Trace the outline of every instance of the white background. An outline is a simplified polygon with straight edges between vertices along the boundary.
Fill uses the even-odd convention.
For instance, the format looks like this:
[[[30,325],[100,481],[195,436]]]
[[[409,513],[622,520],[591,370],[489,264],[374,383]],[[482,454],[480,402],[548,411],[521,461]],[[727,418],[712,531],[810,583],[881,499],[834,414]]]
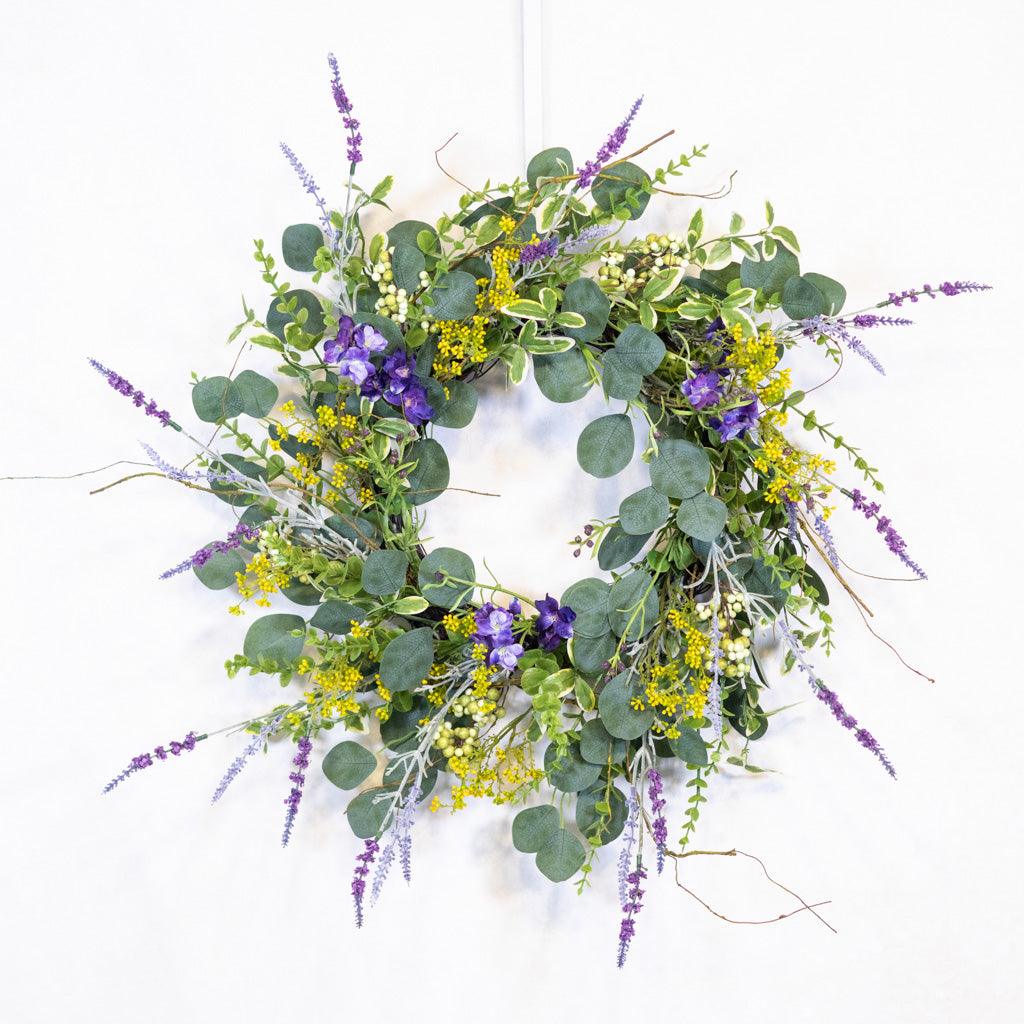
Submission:
[[[867,336],[888,376],[853,358],[814,405],[876,464],[888,486],[883,503],[930,583],[857,582],[879,632],[936,683],[907,672],[836,592],[840,651],[818,670],[885,747],[901,776],[895,785],[794,677],[779,681],[773,704],[804,703],[776,719],[754,758],[778,774],[716,779],[697,845],[747,850],[808,901],[822,900],[836,936],[806,914],[759,928],[717,921],[666,877],[651,882],[626,971],[617,972],[613,849],[584,897],[549,883],[508,842],[509,814],[482,804],[452,817],[423,813],[416,827],[413,887],[394,877],[358,933],[348,891],[358,843],[342,818],[345,796],[312,773],[289,850],[278,847],[290,753],[280,745],[251,765],[216,809],[208,797],[243,741],[218,737],[100,797],[100,789],[136,752],[258,713],[281,693],[272,679],[224,676],[220,665],[240,647],[245,625],[189,576],[161,583],[156,575],[231,526],[224,506],[150,476],[89,497],[126,467],[83,478],[0,482],[6,526],[3,939],[1,1006],[9,1021],[317,1020],[360,1014],[384,1021],[583,1015],[784,1021],[1018,1020],[1021,901],[1016,739],[1020,544],[1015,532],[1019,381],[1016,234],[1021,221],[1018,28],[1011,2],[864,3],[843,8],[808,2],[526,4],[526,35],[519,3],[179,2],[174,4],[35,2],[7,13],[0,48],[4,158],[2,162],[6,474],[68,474],[140,456],[140,437],[183,462],[188,449],[107,388],[84,360],[94,355],[190,425],[189,373],[227,373],[238,351],[222,342],[240,316],[239,291],[262,312],[267,302],[250,249],[257,235],[276,249],[283,226],[316,216],[276,145],[286,139],[331,199],[340,199],[345,145],[324,56],[333,49],[364,132],[363,184],[395,173],[394,214],[432,221],[460,192],[434,165],[434,150],[458,131],[442,157],[448,172],[471,185],[522,173],[524,152],[561,144],[584,162],[643,92],[629,147],[676,129],[647,167],[707,141],[710,155],[682,180],[681,191],[713,192],[739,169],[731,196],[705,207],[721,223],[737,208],[757,227],[765,196],[802,241],[802,266],[844,281],[854,310],[905,288],[957,278],[990,282],[996,291],[904,307],[918,325]],[[489,403],[453,455],[453,484],[504,492],[503,503],[453,507],[435,519],[438,540],[478,551],[529,591],[557,591],[579,573],[564,544],[593,512],[571,452],[579,426],[532,392]],[[684,881],[727,917],[761,919],[795,909],[747,860],[691,857]],[[861,518],[835,516],[840,554],[867,573],[899,575],[881,540]],[[686,226],[695,200],[656,202],[658,226]],[[685,791],[668,786],[669,811],[681,818]]]

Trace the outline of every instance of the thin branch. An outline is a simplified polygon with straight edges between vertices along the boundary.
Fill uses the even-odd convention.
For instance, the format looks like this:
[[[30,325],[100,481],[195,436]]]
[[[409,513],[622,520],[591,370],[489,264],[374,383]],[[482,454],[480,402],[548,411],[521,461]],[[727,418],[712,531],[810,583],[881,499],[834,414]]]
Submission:
[[[836,930],[813,909],[828,904],[832,901],[822,901],[809,905],[797,894],[771,877],[762,861],[756,856],[734,849],[727,851],[691,851],[679,854],[666,850],[667,854],[675,859],[674,871],[677,886],[700,903],[713,915],[729,923],[755,925],[773,923],[795,915],[803,910],[807,910],[831,931],[837,934]],[[798,909],[774,918],[756,921],[743,921],[731,919],[716,911],[704,901],[680,882],[678,876],[678,861],[686,857],[697,855],[728,856],[740,855],[756,861],[760,866],[768,881],[795,898],[802,905]]]
[[[115,462],[99,468],[66,475],[11,476],[1,476],[0,480],[61,480],[72,479],[105,471],[119,465],[149,465],[146,463],[137,462],[130,460],[119,460]]]

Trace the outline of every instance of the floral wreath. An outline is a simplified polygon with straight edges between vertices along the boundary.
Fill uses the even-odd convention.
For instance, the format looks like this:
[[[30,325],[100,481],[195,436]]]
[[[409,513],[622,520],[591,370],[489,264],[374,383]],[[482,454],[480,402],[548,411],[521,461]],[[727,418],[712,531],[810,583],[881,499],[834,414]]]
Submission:
[[[250,308],[232,335],[279,354],[278,382],[251,370],[194,381],[193,411],[236,449],[196,442],[196,468],[175,468],[145,444],[156,473],[215,494],[237,513],[236,527],[163,574],[192,571],[207,588],[237,590],[236,616],[278,594],[309,611],[275,611],[255,619],[226,671],[277,674],[283,687],[298,682],[303,693],[232,728],[252,734],[213,795],[218,800],[251,756],[277,738],[296,743],[282,841],[292,836],[315,738],[339,728],[357,737],[332,744],[321,761],[323,777],[354,796],[344,813],[362,846],[351,886],[358,924],[397,855],[410,878],[411,829],[418,804],[458,811],[471,797],[522,806],[511,821],[511,841],[549,880],[586,883],[598,851],[619,840],[619,967],[625,961],[646,879],[645,835],[660,873],[667,859],[685,857],[709,783],[724,761],[756,772],[748,751],[769,727],[759,640],[771,633],[839,723],[895,777],[895,770],[877,740],[850,715],[810,662],[812,647],[827,655],[833,642],[824,572],[851,594],[827,520],[840,494],[873,523],[890,550],[915,577],[926,578],[877,502],[836,482],[836,462],[796,443],[782,431],[789,421],[844,456],[869,490],[883,490],[873,467],[809,407],[782,364],[791,347],[812,344],[841,366],[844,346],[884,372],[857,332],[911,321],[875,312],[842,314],[846,291],[835,279],[800,270],[797,239],[766,204],[766,226],[748,234],[736,213],[726,234],[708,238],[701,208],[683,230],[626,241],[618,236],[661,193],[705,151],[703,146],[650,173],[619,154],[642,101],[637,101],[593,159],[578,167],[567,149],[550,148],[531,159],[525,179],[464,193],[457,212],[429,223],[407,220],[367,239],[359,214],[385,201],[392,177],[366,192],[354,181],[363,139],[332,55],[332,91],[348,137],[349,173],[343,209],[331,209],[289,147],[281,147],[320,211],[319,223],[292,225],[283,234],[281,254],[290,271],[311,275],[311,288],[291,288],[259,239],[254,253],[274,297],[263,323]],[[615,517],[589,523],[571,543],[574,556],[588,552],[612,579],[582,578],[559,596],[518,594],[480,578],[472,558],[453,547],[424,548],[422,508],[449,486],[449,459],[431,427],[467,428],[478,404],[473,381],[492,372],[520,385],[531,362],[537,386],[552,403],[571,403],[596,388],[625,408],[590,421],[577,440],[581,470],[600,479],[616,475],[634,460],[634,423],[640,423],[650,484],[624,498]],[[692,775],[679,829],[670,840],[662,772],[673,762]],[[191,749],[208,734],[194,734],[134,758],[106,791],[152,763]],[[956,282],[890,295],[874,308],[985,289],[983,284]],[[114,388],[173,430],[183,429],[120,375],[92,361]],[[281,404],[281,383],[296,393]]]

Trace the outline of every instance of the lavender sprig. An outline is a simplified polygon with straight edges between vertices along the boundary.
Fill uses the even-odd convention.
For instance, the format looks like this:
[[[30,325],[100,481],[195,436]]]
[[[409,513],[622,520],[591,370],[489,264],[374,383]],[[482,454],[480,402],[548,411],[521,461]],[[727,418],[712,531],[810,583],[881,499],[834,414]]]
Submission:
[[[652,812],[655,816],[652,825],[652,831],[657,850],[657,871],[660,876],[664,866],[667,840],[667,826],[665,816],[661,813],[667,802],[662,798],[663,784],[660,773],[653,767],[646,772],[649,783],[648,793],[651,803]]]
[[[169,754],[177,757],[184,751],[190,751],[194,749],[196,743],[206,738],[206,735],[197,735],[194,731],[190,731],[182,742],[171,741],[169,751],[161,745],[154,749],[152,753],[147,752],[134,757],[124,771],[108,783],[102,792],[106,794],[132,774],[152,765],[154,756],[159,760],[166,760]]]
[[[895,770],[877,741],[866,729],[858,728],[857,720],[847,713],[837,695],[827,687],[817,675],[805,656],[805,650],[790,630],[786,622],[781,618],[776,621],[780,631],[800,670],[807,676],[817,698],[825,704],[844,728],[854,732],[855,739],[866,749],[873,753],[880,761],[892,778],[896,778]]]
[[[242,482],[246,479],[243,474],[236,471],[231,471],[219,473],[209,469],[190,472],[173,466],[165,461],[153,448],[144,442],[140,442],[154,467],[164,474],[167,478],[179,482],[184,482],[204,480],[210,483],[233,483]]]
[[[270,736],[274,734],[284,717],[283,713],[261,727],[260,731],[242,753],[231,764],[218,786],[211,800],[211,804],[215,803],[223,796],[231,782],[240,774],[246,763],[258,750],[264,746]]]
[[[862,329],[872,328],[878,326],[906,326],[911,325],[915,322],[908,318],[900,317],[879,316],[874,314],[860,314],[854,316],[851,321],[843,320],[837,322],[846,323],[852,323],[852,326]]]
[[[290,773],[289,779],[293,783],[293,787],[289,795],[284,801],[288,808],[282,838],[282,846],[287,847],[301,798],[305,778],[303,771],[309,764],[308,755],[312,748],[312,744],[308,737],[301,737],[298,742],[298,752],[292,762],[300,770]]]
[[[170,426],[181,432],[181,426],[171,420],[169,412],[158,409],[155,401],[151,400],[147,403],[145,395],[139,390],[134,388],[130,382],[115,372],[110,370],[94,359],[89,358],[90,365],[106,378],[109,385],[121,394],[131,398],[136,407],[143,408],[147,416],[154,416],[165,426]]]
[[[864,345],[862,340],[854,334],[840,321],[832,320],[820,315],[812,318],[807,318],[801,321],[804,335],[810,337],[821,335],[844,342],[850,350],[866,359],[880,374],[885,375],[885,371],[881,363]]]
[[[884,534],[885,541],[890,551],[896,555],[901,561],[905,565],[921,579],[928,579],[927,574],[906,553],[906,545],[904,540],[891,524],[891,520],[887,517],[877,515],[881,507],[877,502],[869,502],[858,488],[851,492],[841,489],[843,493],[853,500],[853,509],[862,512],[866,518],[877,518],[877,532]]]
[[[356,926],[361,928],[363,921],[363,901],[366,885],[365,879],[369,872],[369,866],[373,861],[380,848],[377,842],[372,839],[366,839],[364,847],[364,852],[356,857],[357,865],[351,885],[351,890],[355,905]]]
[[[635,925],[634,916],[643,906],[641,899],[646,891],[640,888],[640,883],[648,876],[638,856],[636,869],[627,876],[627,881],[629,888],[626,901],[621,905],[625,915],[620,926],[617,965],[620,969],[624,966],[630,943],[635,933]]]
[[[422,791],[417,779],[411,787],[402,806],[396,813],[375,873],[371,893],[370,906],[374,905],[379,897],[397,849],[402,867],[403,876],[407,884],[411,883],[411,831],[415,816],[416,806]]]
[[[620,905],[625,905],[627,898],[629,880],[629,867],[633,860],[633,851],[636,841],[636,832],[639,815],[639,804],[635,787],[631,786],[627,804],[627,815],[624,833],[623,847],[620,853],[618,863],[618,888]]]
[[[934,299],[939,293],[950,297],[965,293],[990,290],[993,286],[978,283],[957,281],[953,282],[945,281],[937,289],[933,289],[926,283],[920,290],[914,289],[906,290],[898,294],[890,292],[888,299],[877,304],[877,309],[889,305],[902,306],[904,301],[917,302],[922,294]]]
[[[304,167],[290,148],[285,143],[281,141],[280,148],[296,173],[307,193],[313,196],[320,211],[320,221],[333,247],[335,235],[335,231],[326,202],[320,194],[315,181],[312,176]]]
[[[183,572],[191,568],[198,568],[205,564],[214,553],[223,553],[239,547],[244,540],[251,541],[256,540],[260,534],[259,529],[242,524],[238,524],[228,536],[226,541],[216,541],[207,546],[201,548],[177,565],[161,574],[159,579],[167,579]]]
[[[578,178],[576,188],[583,189],[588,188],[604,166],[612,156],[616,155],[626,139],[630,125],[643,100],[641,95],[634,103],[629,113],[623,122],[614,130],[600,149],[593,160],[588,162],[577,170]]]
[[[352,169],[363,159],[359,147],[362,142],[362,137],[359,133],[360,122],[351,116],[352,106],[342,85],[337,61],[333,53],[328,53],[328,62],[332,72],[332,92],[339,111],[343,116],[343,124],[349,134],[347,155]]]

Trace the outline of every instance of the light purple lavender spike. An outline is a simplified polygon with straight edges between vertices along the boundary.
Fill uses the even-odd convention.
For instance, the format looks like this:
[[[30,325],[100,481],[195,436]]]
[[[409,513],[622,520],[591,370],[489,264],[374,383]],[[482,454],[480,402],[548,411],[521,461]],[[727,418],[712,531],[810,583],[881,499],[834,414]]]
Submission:
[[[878,359],[867,349],[862,340],[845,327],[842,323],[819,315],[815,317],[802,320],[803,333],[807,336],[824,335],[830,338],[844,342],[849,349],[867,360],[881,375],[885,375],[884,368]]]
[[[625,904],[627,900],[629,868],[633,861],[633,851],[636,841],[636,834],[639,810],[636,788],[631,785],[627,805],[627,815],[624,833],[623,846],[620,852],[618,862],[618,890],[620,906]]]
[[[247,762],[267,741],[276,731],[284,717],[283,713],[262,727],[259,733],[239,756],[232,763],[219,784],[211,800],[211,804],[215,803],[223,796],[231,782],[239,775]]]

